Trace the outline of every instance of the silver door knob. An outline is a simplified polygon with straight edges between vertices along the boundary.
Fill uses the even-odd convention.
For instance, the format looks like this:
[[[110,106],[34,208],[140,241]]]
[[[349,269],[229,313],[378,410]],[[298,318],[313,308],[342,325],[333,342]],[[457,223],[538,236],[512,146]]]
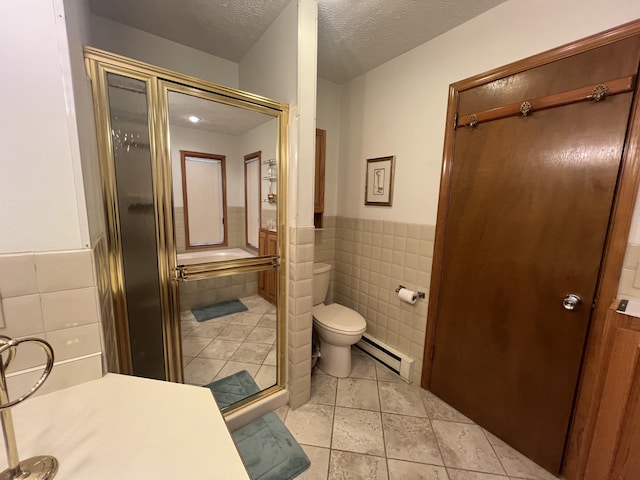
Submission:
[[[563,307],[567,310],[571,311],[576,310],[578,309],[582,302],[582,299],[576,294],[570,294],[563,298]]]

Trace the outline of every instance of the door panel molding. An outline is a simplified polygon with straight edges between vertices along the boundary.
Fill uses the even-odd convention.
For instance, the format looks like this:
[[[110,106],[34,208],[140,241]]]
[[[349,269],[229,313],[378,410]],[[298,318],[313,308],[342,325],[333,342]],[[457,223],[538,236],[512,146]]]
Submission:
[[[632,443],[632,439],[640,434],[640,417],[638,405],[638,392],[640,388],[640,320],[615,312],[613,307],[607,311],[608,322],[613,326],[611,346],[607,351],[606,374],[604,381],[602,399],[595,424],[593,444],[584,479],[588,480],[637,478],[640,471],[636,452],[637,444]]]
[[[514,116],[527,116],[539,111],[586,101],[601,101],[610,96],[634,90],[636,75],[626,77],[595,84],[572,90],[533,99],[523,99],[523,102],[497,107],[480,112],[459,116],[456,128],[475,127],[477,124]],[[604,92],[602,97],[596,99],[594,92],[604,84]],[[525,111],[524,103],[528,103]]]
[[[632,103],[631,114],[622,158],[618,185],[614,200],[595,300],[595,307],[592,315],[570,431],[562,469],[563,475],[570,480],[583,479],[592,443],[595,423],[602,393],[606,369],[605,360],[606,343],[612,328],[605,320],[607,310],[611,302],[616,296],[640,178],[640,96],[636,95]],[[461,92],[562,59],[635,36],[640,34],[640,21],[634,21],[589,37],[455,83],[450,86],[447,112],[435,240],[421,386],[426,389],[430,385],[438,306],[443,268],[446,224],[448,214],[453,164],[456,116]]]

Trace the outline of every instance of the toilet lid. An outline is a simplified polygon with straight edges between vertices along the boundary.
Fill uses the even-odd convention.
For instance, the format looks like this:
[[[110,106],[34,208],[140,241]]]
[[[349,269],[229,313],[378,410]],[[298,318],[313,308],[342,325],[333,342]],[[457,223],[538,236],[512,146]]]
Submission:
[[[321,305],[313,308],[313,316],[316,321],[329,329],[347,332],[357,332],[366,330],[366,320],[357,312],[349,308],[339,304],[334,303],[329,305]]]

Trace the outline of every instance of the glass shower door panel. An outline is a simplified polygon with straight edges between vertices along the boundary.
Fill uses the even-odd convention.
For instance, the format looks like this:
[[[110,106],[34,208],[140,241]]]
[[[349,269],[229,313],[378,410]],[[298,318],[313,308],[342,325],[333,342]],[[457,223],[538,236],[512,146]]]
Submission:
[[[165,366],[156,229],[148,117],[146,82],[110,73],[107,75],[112,141],[115,172],[126,300],[133,371],[136,376],[165,380]]]

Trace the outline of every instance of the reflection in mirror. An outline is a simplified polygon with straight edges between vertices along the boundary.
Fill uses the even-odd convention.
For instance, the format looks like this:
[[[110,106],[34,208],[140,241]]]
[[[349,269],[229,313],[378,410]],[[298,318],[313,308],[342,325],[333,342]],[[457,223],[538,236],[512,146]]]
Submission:
[[[215,101],[207,94],[172,86],[168,88],[169,128],[174,194],[174,222],[178,265],[185,266],[235,260],[252,257],[277,255],[277,226],[278,118],[247,107],[243,108]],[[215,269],[198,280],[179,281],[179,300],[181,321],[184,382],[211,388],[220,407],[224,408],[277,383],[277,322],[276,267],[265,265],[263,270],[228,275],[227,271]],[[200,220],[196,230],[192,224],[197,215]],[[193,152],[210,152],[204,158]],[[234,385],[235,394],[228,393],[229,385]],[[226,200],[226,214],[220,206]]]
[[[203,248],[227,245],[226,198],[225,156],[180,150],[184,214],[185,245],[186,249]]]
[[[176,91],[169,91],[169,127],[173,180],[176,239],[179,265],[222,261],[257,256],[260,228],[275,232],[277,227],[277,173],[278,119],[274,116]],[[225,158],[226,195],[225,242],[219,243],[212,242],[197,251],[189,250],[187,240],[186,215],[191,225],[195,201],[206,203],[200,208],[211,217],[211,202],[203,197],[199,200],[186,199],[189,207],[185,206],[183,188],[189,193],[193,188],[193,179],[182,174],[180,150],[191,152],[209,152]],[[261,160],[251,167],[252,181],[245,185],[245,158],[258,153]],[[256,190],[255,171],[259,167],[259,185]],[[261,206],[256,216],[256,201]]]
[[[256,291],[257,273],[253,272],[190,282],[179,282],[184,376],[185,383],[207,387],[211,389],[220,408],[224,408],[277,383],[277,333],[276,306],[258,295],[237,295],[233,293]],[[227,387],[234,385],[233,392]]]

